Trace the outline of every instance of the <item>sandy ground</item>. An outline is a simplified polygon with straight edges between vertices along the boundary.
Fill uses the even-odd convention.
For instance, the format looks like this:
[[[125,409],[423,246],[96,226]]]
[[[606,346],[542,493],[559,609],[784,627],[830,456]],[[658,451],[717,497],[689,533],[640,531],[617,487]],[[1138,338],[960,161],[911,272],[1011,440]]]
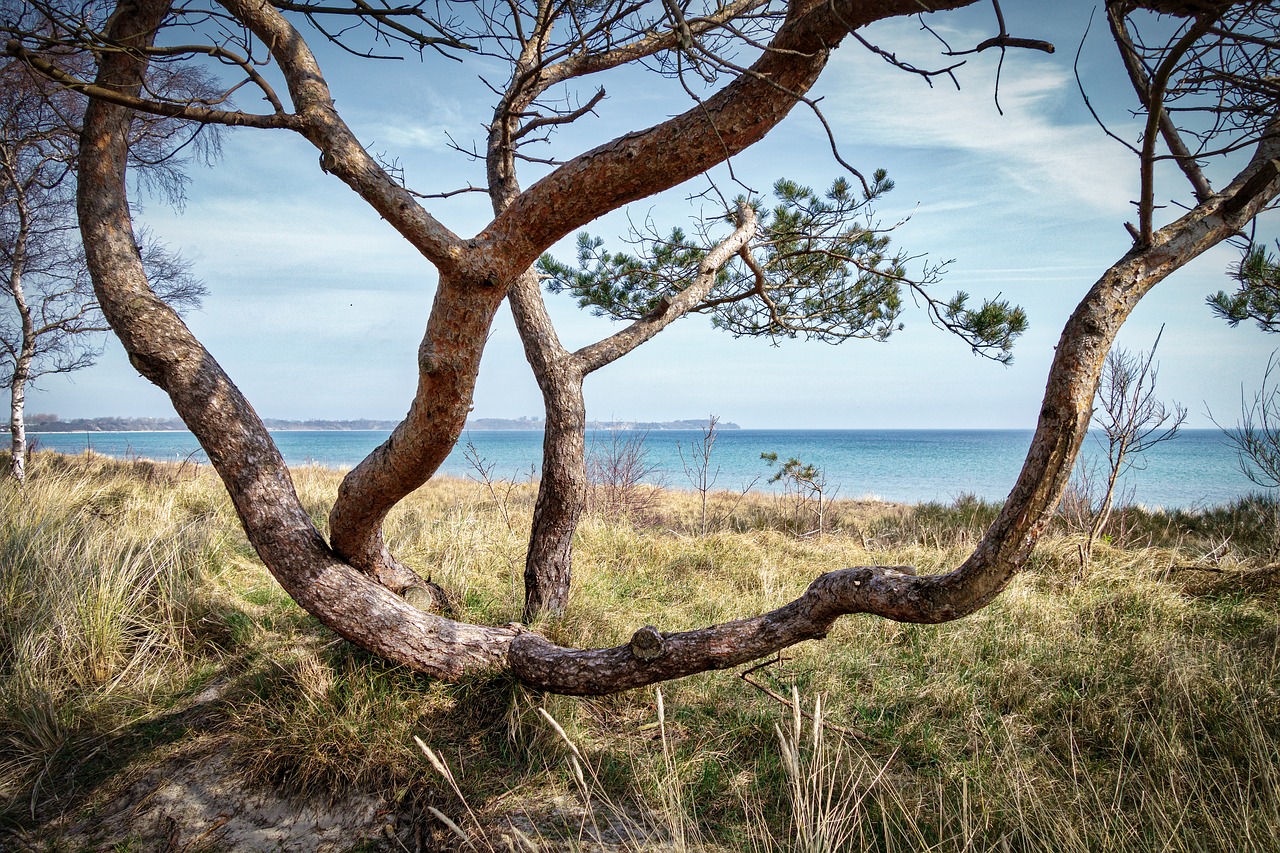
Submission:
[[[277,853],[395,849],[394,837],[408,835],[408,850],[416,849],[412,830],[383,800],[357,794],[326,803],[302,800],[248,784],[216,744],[196,742],[149,766],[131,768],[75,811],[11,840],[19,851],[71,850],[180,851],[271,851]]]

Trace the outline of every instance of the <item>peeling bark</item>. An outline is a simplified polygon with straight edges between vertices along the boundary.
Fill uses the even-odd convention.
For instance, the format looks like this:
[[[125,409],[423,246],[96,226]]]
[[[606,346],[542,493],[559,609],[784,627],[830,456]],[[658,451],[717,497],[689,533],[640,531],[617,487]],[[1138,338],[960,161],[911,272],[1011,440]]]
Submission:
[[[25,417],[25,390],[31,374],[31,366],[35,356],[35,331],[30,309],[26,302],[23,286],[27,233],[23,199],[19,193],[18,203],[21,221],[12,258],[8,288],[19,316],[20,326],[17,352],[12,353],[14,363],[12,373],[9,379],[10,393],[10,437],[11,455],[8,476],[20,484],[25,482],[27,445]]]

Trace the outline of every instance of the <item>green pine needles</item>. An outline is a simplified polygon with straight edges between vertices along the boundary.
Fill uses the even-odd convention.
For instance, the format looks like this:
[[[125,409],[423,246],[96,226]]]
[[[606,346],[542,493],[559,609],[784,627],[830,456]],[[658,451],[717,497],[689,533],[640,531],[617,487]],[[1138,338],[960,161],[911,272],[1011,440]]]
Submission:
[[[1263,331],[1280,333],[1280,261],[1263,246],[1255,245],[1248,250],[1239,264],[1232,268],[1231,275],[1238,283],[1238,288],[1231,294],[1221,291],[1207,298],[1207,303],[1216,315],[1234,327],[1247,320],[1254,320]]]
[[[750,205],[758,222],[749,244],[714,270],[714,285],[689,313],[709,314],[713,325],[737,337],[800,338],[836,344],[851,339],[885,340],[904,327],[905,292],[924,309],[934,324],[961,337],[975,352],[1003,363],[1009,363],[1014,342],[1028,327],[1024,310],[998,298],[972,308],[966,292],[944,301],[930,294],[949,262],[932,262],[891,246],[890,228],[879,227],[871,204],[894,187],[884,170],[877,170],[871,183],[860,189],[840,177],[822,194],[786,178],[773,185],[774,205],[769,209],[762,198],[736,199],[733,206]],[[697,279],[725,227],[741,227],[741,213],[698,221],[695,235],[677,227],[663,234],[650,221],[643,230],[634,227],[628,239],[632,251],[609,251],[601,237],[580,233],[575,265],[544,255],[537,265],[552,293],[568,292],[580,307],[616,320],[638,321],[661,313]]]

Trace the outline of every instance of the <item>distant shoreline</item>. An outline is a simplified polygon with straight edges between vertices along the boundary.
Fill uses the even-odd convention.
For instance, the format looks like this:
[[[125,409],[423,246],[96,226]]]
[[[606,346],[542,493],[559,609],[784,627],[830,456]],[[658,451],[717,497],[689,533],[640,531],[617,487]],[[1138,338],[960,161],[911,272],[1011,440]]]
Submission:
[[[179,419],[109,417],[101,418],[28,422],[26,430],[28,434],[188,432],[187,426]],[[295,421],[269,418],[263,421],[269,431],[387,431],[395,429],[401,422],[368,419]],[[625,421],[588,421],[585,428],[595,430],[637,430],[641,431],[704,430],[710,425],[708,419],[689,419],[661,422]],[[465,431],[545,431],[545,421],[538,418],[503,419],[499,418],[481,418],[466,422]],[[717,430],[740,430],[739,424],[728,422],[717,422]]]

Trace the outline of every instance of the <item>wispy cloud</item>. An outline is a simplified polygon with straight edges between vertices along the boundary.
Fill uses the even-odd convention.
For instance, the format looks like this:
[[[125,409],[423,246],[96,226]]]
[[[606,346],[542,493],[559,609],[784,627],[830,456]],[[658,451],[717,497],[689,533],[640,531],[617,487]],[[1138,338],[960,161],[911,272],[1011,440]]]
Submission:
[[[397,149],[407,148],[437,152],[442,152],[448,149],[449,141],[447,130],[442,126],[435,124],[430,125],[411,122],[395,123],[386,123],[370,127],[372,141],[365,143],[374,147],[387,145]]]
[[[837,52],[825,83],[822,108],[842,136],[895,147],[936,151],[939,157],[964,157],[986,176],[985,185],[992,192],[1087,205],[1093,213],[1125,214],[1136,178],[1135,164],[1119,144],[1106,138],[1086,112],[1072,72],[1070,59],[1059,54],[1049,62],[1034,56],[1011,54],[1006,60],[999,87],[1000,116],[993,98],[996,56],[981,55],[969,59],[959,92],[943,77],[931,89],[918,76],[901,71],[853,43]],[[912,26],[899,25],[874,32],[880,46],[902,56],[927,55],[930,46]],[[987,33],[949,33],[953,44],[978,43]]]
[[[480,130],[473,114],[470,118],[458,101],[439,92],[423,89],[420,96],[421,103],[418,108],[408,111],[395,111],[379,110],[367,116],[368,121],[359,121],[358,132],[365,144],[375,147],[384,145],[407,154],[418,152],[440,153],[449,150],[449,137],[466,142]]]

